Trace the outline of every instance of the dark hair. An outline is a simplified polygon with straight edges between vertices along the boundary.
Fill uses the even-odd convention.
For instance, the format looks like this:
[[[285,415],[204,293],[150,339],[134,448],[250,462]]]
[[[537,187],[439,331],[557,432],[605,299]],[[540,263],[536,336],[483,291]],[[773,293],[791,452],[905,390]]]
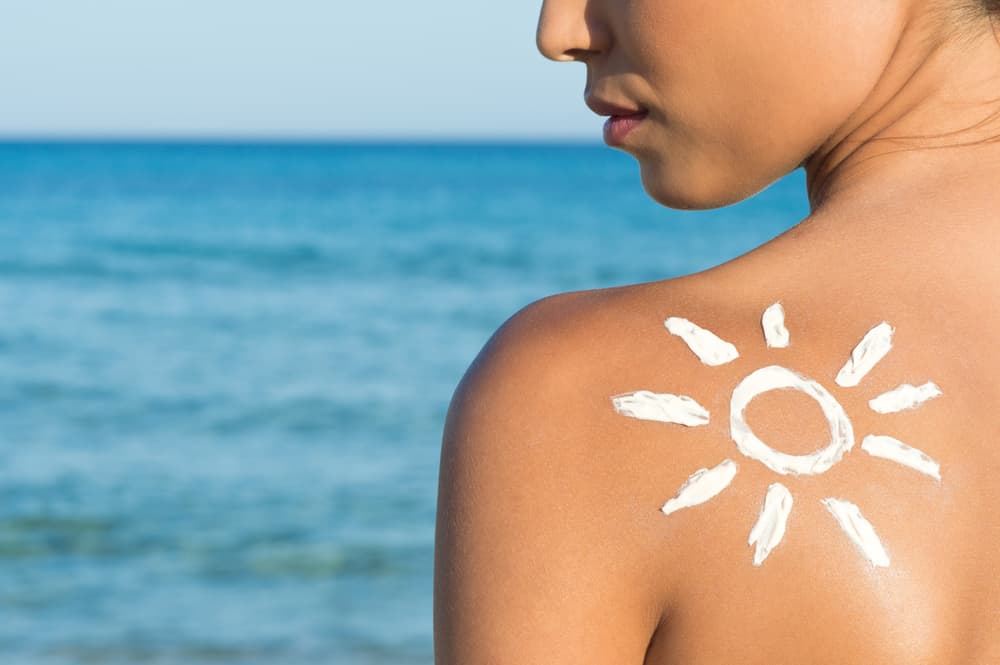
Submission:
[[[944,0],[944,2],[933,6],[939,18],[943,21],[943,25],[949,26],[951,35],[960,37],[971,38],[988,24],[992,26],[995,34],[997,28],[996,21],[1000,19],[1000,0],[963,0],[959,2]]]

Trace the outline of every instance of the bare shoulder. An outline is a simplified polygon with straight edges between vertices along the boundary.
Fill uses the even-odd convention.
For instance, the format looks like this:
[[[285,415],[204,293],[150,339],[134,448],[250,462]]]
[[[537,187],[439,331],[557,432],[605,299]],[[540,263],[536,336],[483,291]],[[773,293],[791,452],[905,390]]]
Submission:
[[[621,351],[616,337],[627,333],[634,294],[627,289],[557,295],[529,305],[509,320],[487,344],[457,389],[448,416],[442,450],[435,577],[435,640],[438,665],[489,663],[640,663],[661,615],[660,594],[648,584],[656,564],[643,537],[657,516],[646,501],[636,501],[629,477],[642,472],[628,456],[621,455],[614,438],[609,379]]]
[[[533,303],[512,317],[485,346],[456,391],[449,411],[442,450],[436,555],[436,651],[439,664],[488,662],[643,663],[653,634],[661,624],[678,575],[676,551],[664,546],[661,505],[676,471],[696,462],[698,445],[712,436],[710,431],[686,433],[659,428],[620,415],[615,397],[640,390],[662,391],[685,383],[700,363],[686,347],[675,345],[664,323],[672,311],[694,311],[697,319],[714,319],[723,331],[735,328],[722,320],[735,314],[694,280],[682,279],[644,285],[558,295]]]
[[[989,622],[975,624],[963,613],[973,588],[991,608],[1000,608],[1000,585],[978,573],[994,563],[1000,536],[984,508],[995,491],[972,456],[997,460],[969,415],[982,409],[988,373],[974,373],[945,343],[960,332],[927,325],[916,295],[886,292],[856,305],[848,295],[862,290],[844,279],[842,304],[830,295],[829,283],[756,278],[751,272],[722,271],[654,284],[558,296],[535,303],[511,319],[484,349],[457,391],[450,411],[442,452],[435,590],[437,663],[774,662],[957,662],[957,634],[989,635]],[[903,409],[881,414],[870,401],[907,384],[912,387],[882,401],[913,401]],[[796,638],[804,634],[821,636],[838,650]],[[749,655],[743,648],[765,637],[769,648]]]

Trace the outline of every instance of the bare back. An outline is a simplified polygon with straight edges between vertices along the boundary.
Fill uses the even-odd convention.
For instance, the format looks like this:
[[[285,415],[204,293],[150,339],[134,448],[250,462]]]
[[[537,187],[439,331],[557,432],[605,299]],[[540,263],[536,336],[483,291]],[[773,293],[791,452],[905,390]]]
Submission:
[[[529,306],[506,323],[481,353],[454,396],[444,435],[436,549],[435,640],[437,664],[823,665],[869,663],[988,665],[1000,662],[1000,388],[1000,148],[996,90],[1000,77],[1000,4],[992,0],[724,4],[709,12],[696,0],[605,2],[544,0],[536,36],[540,52],[554,61],[583,63],[587,70],[586,103],[605,121],[605,142],[636,157],[645,190],[671,209],[708,209],[741,201],[798,166],[804,167],[811,215],[791,231],[726,264],[681,279],[553,297]],[[772,320],[780,302],[783,326]]]
[[[894,233],[902,219],[835,229],[836,219],[815,228],[808,223],[734,262],[682,279],[544,300],[513,319],[484,352],[456,397],[443,452],[439,555],[438,662],[718,664],[930,663],[975,665],[1000,662],[1000,447],[1000,285],[995,250],[953,225],[935,246],[924,233]],[[778,472],[737,444],[732,424],[734,391],[755,369],[778,366],[820,386],[850,422],[853,445],[816,473]],[[771,449],[801,459],[832,444],[831,420],[814,394],[762,385],[740,413],[746,428]],[[638,393],[690,397],[706,414],[687,424],[620,407],[612,397]],[[883,321],[892,327],[891,347],[850,386],[835,380],[867,333]],[[664,327],[668,317],[681,317],[733,345],[739,357],[706,364],[683,336]],[[787,491],[781,534],[765,533],[772,545],[761,561],[752,533],[775,483]],[[905,384],[922,387],[930,382],[940,391],[904,408],[875,410],[869,401]],[[780,301],[788,345],[767,346],[761,314]],[[699,470],[714,471],[729,460],[731,476],[696,488]],[[871,435],[903,445],[890,455],[865,439]],[[881,556],[861,544],[867,528],[882,549]],[[934,222],[929,216],[905,221],[914,230]],[[908,463],[919,453],[934,466]]]

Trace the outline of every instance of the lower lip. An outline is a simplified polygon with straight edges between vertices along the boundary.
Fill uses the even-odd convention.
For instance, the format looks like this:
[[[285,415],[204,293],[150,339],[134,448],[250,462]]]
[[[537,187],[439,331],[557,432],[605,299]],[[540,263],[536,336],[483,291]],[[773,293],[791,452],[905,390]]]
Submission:
[[[628,134],[633,130],[645,119],[647,112],[643,112],[625,116],[611,116],[605,122],[603,130],[605,142],[610,146],[617,146],[622,145]]]

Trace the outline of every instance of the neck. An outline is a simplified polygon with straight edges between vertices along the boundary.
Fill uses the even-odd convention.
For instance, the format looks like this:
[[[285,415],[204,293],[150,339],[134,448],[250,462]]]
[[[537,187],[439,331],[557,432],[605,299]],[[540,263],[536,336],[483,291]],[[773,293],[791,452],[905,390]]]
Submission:
[[[924,205],[928,196],[953,197],[962,190],[981,187],[991,193],[1000,179],[1000,71],[1000,40],[987,20],[979,30],[958,36],[943,33],[941,19],[909,20],[882,76],[857,111],[804,162],[812,216],[845,213],[858,209],[897,208],[909,201],[914,205]]]

